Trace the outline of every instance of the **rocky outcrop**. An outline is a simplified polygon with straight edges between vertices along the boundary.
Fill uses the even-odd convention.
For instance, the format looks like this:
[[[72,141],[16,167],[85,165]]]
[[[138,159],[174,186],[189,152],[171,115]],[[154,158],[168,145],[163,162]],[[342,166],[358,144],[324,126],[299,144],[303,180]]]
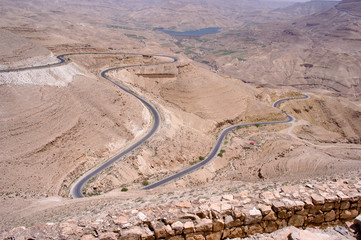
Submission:
[[[29,228],[19,227],[2,233],[1,239],[30,239],[143,239],[147,240],[160,239],[215,240],[229,238],[240,238],[263,233],[270,233],[288,226],[303,228],[318,226],[324,228],[343,224],[356,218],[361,212],[361,179],[352,183],[346,182],[331,182],[326,184],[292,187],[284,186],[280,190],[270,191],[264,191],[256,197],[243,192],[231,195],[225,195],[219,198],[219,201],[211,201],[203,199],[196,199],[189,202],[184,202],[147,207],[142,209],[114,213],[110,213],[105,217],[95,219],[69,220],[59,223],[47,223],[39,224]],[[360,216],[355,221],[354,227],[360,226]]]

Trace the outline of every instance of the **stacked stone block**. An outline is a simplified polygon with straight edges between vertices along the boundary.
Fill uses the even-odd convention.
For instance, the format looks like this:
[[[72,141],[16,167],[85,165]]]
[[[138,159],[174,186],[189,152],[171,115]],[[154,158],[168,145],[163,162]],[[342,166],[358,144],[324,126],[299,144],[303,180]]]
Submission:
[[[133,239],[153,240],[157,239],[178,240],[216,240],[230,238],[242,238],[258,233],[270,233],[282,228],[289,226],[304,228],[317,226],[323,228],[339,225],[356,218],[361,212],[361,184],[334,183],[315,186],[282,187],[273,191],[262,191],[256,195],[246,192],[220,197],[216,200],[195,199],[189,202],[182,202],[150,207],[138,210],[131,210],[118,213],[111,213],[105,218],[78,221],[70,220],[60,223],[42,224],[29,228],[21,227],[2,232],[1,239],[18,238],[46,238],[51,237],[57,239],[120,239],[124,240]]]

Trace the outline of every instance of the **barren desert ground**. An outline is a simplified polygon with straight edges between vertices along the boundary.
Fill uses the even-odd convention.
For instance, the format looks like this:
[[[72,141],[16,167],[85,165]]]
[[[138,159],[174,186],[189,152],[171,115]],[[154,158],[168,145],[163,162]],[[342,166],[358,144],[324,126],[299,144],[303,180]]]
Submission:
[[[233,1],[111,0],[107,1],[85,0],[74,1],[62,0],[52,2],[43,0],[15,1],[2,0],[0,5],[0,225],[3,233],[20,226],[32,227],[41,222],[57,222],[107,216],[109,212],[138,210],[143,208],[178,202],[213,201],[219,196],[244,192],[262,194],[259,189],[278,188],[287,185],[303,187],[331,182],[356,182],[360,180],[361,152],[361,2],[356,0],[295,2],[279,1]],[[80,190],[84,197],[77,199],[72,190],[79,180],[111,158],[129,148],[133,149],[109,167],[90,179]],[[213,149],[215,154],[207,164],[187,174],[151,190],[141,190],[146,186],[207,160]],[[196,31],[210,28],[217,28],[217,33],[205,34]],[[291,97],[275,107],[273,102]],[[224,137],[222,131],[233,126]],[[64,63],[57,64],[64,53]],[[76,239],[82,236],[72,235]]]

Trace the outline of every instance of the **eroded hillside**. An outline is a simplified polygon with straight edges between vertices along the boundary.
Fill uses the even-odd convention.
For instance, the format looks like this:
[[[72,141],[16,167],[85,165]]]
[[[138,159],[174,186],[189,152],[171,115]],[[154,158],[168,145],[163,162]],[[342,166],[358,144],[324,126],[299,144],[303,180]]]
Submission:
[[[208,36],[203,38],[180,43],[180,47],[192,50],[187,54],[194,59],[209,65],[216,70],[236,77],[244,81],[272,85],[292,86],[301,89],[325,89],[335,94],[359,99],[360,93],[360,60],[361,20],[358,11],[361,2],[355,1],[341,2],[333,7],[303,18],[286,23],[254,24],[230,29],[217,36]]]
[[[54,55],[77,52],[89,53],[85,55],[68,55],[63,65],[17,71],[0,72],[0,204],[1,228],[14,227],[23,224],[30,226],[37,222],[62,221],[72,216],[104,216],[114,209],[134,209],[146,206],[165,204],[181,199],[190,202],[194,199],[203,206],[222,209],[232,205],[211,202],[228,191],[240,195],[224,197],[231,204],[246,206],[252,200],[246,196],[254,194],[258,196],[276,185],[275,195],[290,196],[290,189],[279,187],[290,182],[304,191],[306,181],[311,192],[318,194],[324,190],[323,182],[331,180],[332,191],[339,186],[353,194],[359,193],[359,175],[361,164],[360,44],[360,1],[343,1],[335,6],[309,16],[297,19],[286,15],[272,15],[271,10],[279,6],[275,3],[264,4],[258,0],[254,9],[248,10],[254,1],[229,1],[221,6],[217,1],[187,1],[183,4],[172,1],[147,1],[146,5],[139,1],[58,1],[44,6],[42,0],[32,0],[20,5],[18,0],[1,2],[0,43],[0,69],[45,65],[59,61]],[[152,137],[89,182],[82,193],[90,198],[72,200],[69,196],[70,187],[80,176],[134,143],[149,131],[155,119],[145,105],[99,75],[104,69],[132,65],[105,73],[111,80],[148,101],[159,112],[161,124]],[[305,226],[321,216],[326,225],[339,224],[335,219],[351,219],[360,209],[358,199],[337,193],[336,203],[316,216],[307,216],[292,210],[297,219],[303,219]],[[145,191],[140,188],[203,161],[215,144],[223,129],[231,125],[254,122],[254,126],[234,128],[224,139],[214,159],[206,166],[155,190]],[[218,26],[223,28],[218,34],[187,38],[174,38],[154,29],[159,26],[175,30]],[[265,219],[275,229],[293,224],[290,213],[281,210],[280,216],[287,213],[287,220],[280,220],[277,224]],[[199,217],[208,222],[216,211],[192,215],[192,224],[202,224]],[[295,119],[287,124],[263,125],[258,122],[287,120],[285,113],[291,114]],[[272,105],[276,100],[291,97],[301,97],[304,92],[309,98],[287,100],[277,108]],[[340,201],[349,202],[348,208],[342,209],[345,218],[341,218]],[[180,203],[179,211],[183,214],[189,203]],[[232,231],[252,232],[247,223],[245,228]],[[133,228],[125,224],[121,231],[130,232]],[[230,224],[230,218],[222,215],[219,219]],[[329,222],[324,219],[331,214],[336,215]],[[292,201],[297,202],[299,195],[292,195]],[[312,185],[321,183],[320,191]],[[266,231],[266,225],[255,227]],[[173,223],[166,222],[168,230]],[[255,211],[262,209],[257,205]]]

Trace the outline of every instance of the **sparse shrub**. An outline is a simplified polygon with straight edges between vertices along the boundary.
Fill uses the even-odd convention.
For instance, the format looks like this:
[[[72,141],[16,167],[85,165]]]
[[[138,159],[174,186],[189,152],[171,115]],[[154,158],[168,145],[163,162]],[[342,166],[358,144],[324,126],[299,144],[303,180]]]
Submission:
[[[189,163],[191,164],[189,165],[194,165],[199,162],[197,161],[193,161]]]
[[[226,151],[222,149],[221,149],[217,156],[222,157],[223,157],[223,155]]]
[[[257,128],[261,126],[261,124],[255,124],[255,125]]]
[[[124,187],[120,190],[123,192],[127,192],[128,190],[128,188]]]
[[[142,183],[143,187],[144,186],[150,185],[149,184],[148,180],[144,180]]]
[[[143,36],[139,36],[135,34],[123,34],[126,36],[130,38],[132,38],[140,40],[144,40],[147,38]]]
[[[199,160],[202,161],[206,158],[202,156],[199,156]]]

